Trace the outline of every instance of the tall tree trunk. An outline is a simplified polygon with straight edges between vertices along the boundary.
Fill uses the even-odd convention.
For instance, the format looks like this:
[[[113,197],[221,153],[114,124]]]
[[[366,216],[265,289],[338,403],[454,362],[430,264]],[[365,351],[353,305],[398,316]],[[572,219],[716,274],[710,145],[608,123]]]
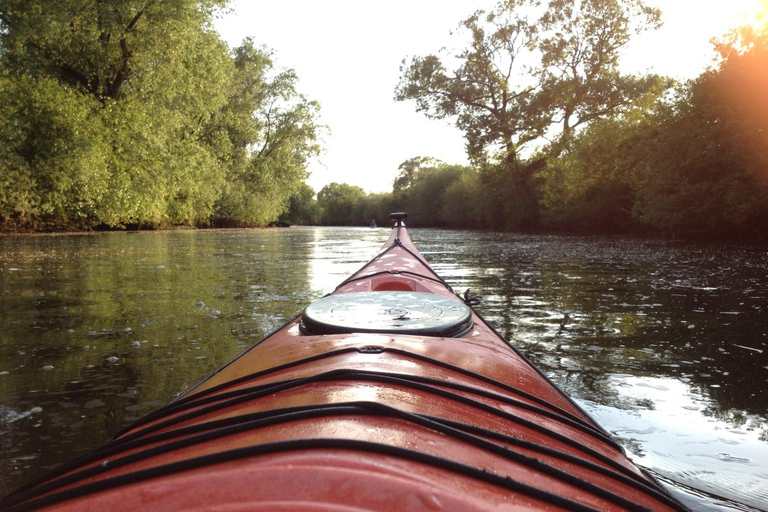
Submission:
[[[521,201],[522,210],[521,227],[523,230],[534,229],[538,224],[538,207],[536,199],[530,187],[529,182],[532,175],[546,166],[546,160],[543,158],[538,159],[525,166],[521,165],[514,152],[508,154],[505,163],[506,170],[509,174]]]

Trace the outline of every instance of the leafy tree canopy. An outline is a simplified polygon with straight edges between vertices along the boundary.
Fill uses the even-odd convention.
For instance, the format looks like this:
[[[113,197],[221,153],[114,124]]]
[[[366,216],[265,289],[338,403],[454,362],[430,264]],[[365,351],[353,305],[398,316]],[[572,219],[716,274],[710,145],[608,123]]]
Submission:
[[[249,39],[234,51],[235,73],[234,85],[228,103],[205,127],[205,136],[211,141],[217,137],[227,136],[226,145],[232,149],[224,155],[236,155],[236,160],[230,165],[223,194],[217,203],[216,217],[249,224],[266,224],[276,219],[288,206],[289,199],[308,176],[306,169],[310,159],[321,152],[320,141],[324,128],[318,124],[319,106],[316,102],[307,100],[297,89],[298,77],[292,70],[276,71],[270,53],[263,49],[256,48]]]
[[[330,183],[322,188],[317,195],[317,201],[321,211],[321,223],[325,225],[365,225],[370,220],[363,218],[358,218],[359,214],[357,207],[366,195],[362,188],[343,183]]]
[[[393,182],[393,191],[397,193],[406,190],[412,186],[416,177],[421,170],[427,167],[433,167],[439,165],[440,161],[431,157],[422,157],[420,156],[411,158],[400,164],[398,168],[399,172]]]
[[[298,92],[295,72],[276,68],[269,51],[248,41],[231,51],[210,25],[214,15],[229,3],[225,0],[0,0],[0,135],[4,179],[0,181],[0,223],[48,227],[110,225],[207,224],[213,220],[260,225],[275,221],[288,204],[288,199],[306,177],[307,161],[319,153],[322,128],[317,121],[319,106]]]
[[[55,78],[68,85],[76,87],[102,100],[119,98],[135,78],[143,77],[162,67],[157,64],[184,57],[180,53],[192,32],[209,30],[213,12],[227,5],[228,0],[100,0],[89,2],[74,0],[1,0],[0,5],[0,17],[3,51],[10,67],[14,72]]]
[[[660,78],[623,75],[618,70],[620,52],[628,44],[632,35],[660,26],[660,12],[647,6],[640,0],[504,0],[491,12],[478,11],[461,23],[460,33],[467,35],[466,47],[453,56],[426,55],[403,62],[400,81],[394,94],[397,100],[414,100],[418,110],[433,118],[452,118],[465,135],[468,154],[475,163],[496,161],[509,173],[522,199],[531,205],[533,201],[527,177],[542,167],[543,161],[525,163],[520,156],[523,150],[549,133],[554,125],[560,125],[565,136],[579,125],[610,116],[627,108],[661,83]]]

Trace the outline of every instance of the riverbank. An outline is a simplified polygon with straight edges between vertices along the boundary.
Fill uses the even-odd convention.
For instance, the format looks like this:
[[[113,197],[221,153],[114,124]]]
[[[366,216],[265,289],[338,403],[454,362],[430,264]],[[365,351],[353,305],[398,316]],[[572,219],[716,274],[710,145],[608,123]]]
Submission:
[[[716,244],[743,244],[761,246],[768,246],[768,239],[763,232],[757,231],[748,236],[741,232],[723,232],[715,234],[703,231],[698,231],[679,233],[639,231],[625,232],[590,230],[573,231],[555,230],[535,230],[522,233],[506,232],[510,234],[573,237],[598,236],[632,238],[643,240],[654,240],[688,242],[696,242]],[[326,227],[349,228],[367,227],[362,224],[358,226],[292,226],[286,223],[273,223],[267,226],[251,225],[236,223],[223,223],[218,225],[204,226],[174,225],[149,226],[101,227],[91,229],[35,230],[30,229],[22,230],[7,230],[0,229],[0,237],[24,235],[52,236],[61,235],[94,235],[108,233],[167,232],[182,231],[196,231],[258,229],[283,229],[293,227]],[[490,229],[484,230],[455,228],[443,226],[438,227],[430,226],[420,226],[416,223],[415,228],[438,229],[454,229],[462,231],[498,232]]]

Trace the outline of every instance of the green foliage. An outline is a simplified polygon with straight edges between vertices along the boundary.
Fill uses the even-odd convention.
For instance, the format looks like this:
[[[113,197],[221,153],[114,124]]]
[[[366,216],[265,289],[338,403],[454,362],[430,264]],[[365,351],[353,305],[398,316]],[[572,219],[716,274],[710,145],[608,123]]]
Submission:
[[[105,194],[107,177],[105,172],[106,144],[98,130],[99,116],[82,96],[50,79],[2,75],[0,79],[0,94],[4,100],[0,104],[0,219],[11,226],[44,223],[57,225],[67,219],[77,225],[86,223],[97,215]]]
[[[297,76],[291,71],[276,71],[269,53],[248,41],[231,52],[210,25],[213,14],[228,3],[224,0],[138,0],[89,2],[0,0],[0,94],[3,179],[0,183],[0,223],[39,228],[177,224],[206,224],[212,221],[264,225],[277,219],[287,206],[289,197],[305,179],[308,160],[319,153],[318,106],[296,91]]]
[[[490,13],[479,12],[461,23],[470,40],[456,58],[459,65],[451,71],[438,56],[417,57],[404,64],[395,98],[415,101],[418,110],[433,118],[453,118],[466,135],[469,156],[480,166],[476,174],[463,174],[444,188],[430,182],[430,173],[419,170],[420,158],[405,162],[395,183],[395,193],[405,200],[413,217],[434,225],[445,224],[519,230],[538,227],[593,232],[632,232],[640,229],[667,234],[691,236],[742,235],[759,237],[768,227],[768,57],[768,31],[742,28],[715,44],[722,57],[717,67],[670,93],[671,81],[654,76],[624,76],[618,72],[618,56],[633,34],[659,26],[659,13],[636,0],[552,1],[509,0]],[[527,159],[520,155],[547,134],[552,141]],[[471,213],[464,218],[452,204],[471,205]],[[442,205],[439,212],[424,205]]]
[[[671,101],[657,101],[650,108],[593,124],[565,142],[553,152],[560,155],[542,174],[542,204],[548,224],[554,228],[605,232],[628,231],[640,228],[673,236],[760,236],[768,227],[768,106],[764,91],[768,89],[768,35],[743,28],[717,44],[723,58],[719,65],[679,88]]]
[[[399,166],[400,172],[393,185],[394,210],[404,210],[408,212],[413,226],[446,226],[481,227],[483,206],[485,202],[485,193],[481,188],[478,174],[474,169],[458,165],[449,165],[433,158],[415,157],[404,162]]]
[[[653,127],[647,133],[638,174],[638,191],[633,213],[644,225],[673,235],[726,236],[762,236],[768,226],[768,104],[764,95],[768,84],[768,32],[741,28],[716,45],[722,57],[720,64],[686,85],[674,104],[656,114]]]
[[[356,211],[357,217],[366,220],[370,226],[372,220],[380,227],[391,225],[390,216],[391,212],[401,211],[405,208],[399,206],[398,200],[393,193],[369,193],[357,203]]]
[[[620,52],[629,44],[632,36],[661,26],[661,11],[648,7],[640,0],[550,0],[545,11],[538,20],[538,31],[535,43],[541,52],[541,65],[532,69],[542,85],[538,103],[550,110],[548,121],[561,124],[565,133],[577,126],[599,119],[603,119],[625,111],[659,85],[660,78],[652,75],[641,77],[621,74],[618,69]],[[515,1],[519,7],[527,2]]]
[[[460,228],[480,228],[486,225],[483,220],[484,208],[487,204],[485,191],[482,187],[479,173],[468,167],[458,178],[447,185],[442,196],[442,205],[440,209],[440,217],[442,225]]]
[[[168,63],[176,63],[190,57],[189,46],[194,45],[201,32],[209,31],[212,12],[228,4],[227,0],[173,0],[169,1],[133,0],[82,2],[78,0],[1,0],[0,5],[0,20],[4,29],[2,39],[4,58],[13,72],[53,78],[68,86],[78,89],[102,101],[115,100],[140,88],[158,72],[168,78]]]
[[[440,162],[434,158],[428,157],[422,157],[421,156],[411,158],[402,163],[398,168],[399,172],[394,181],[393,182],[393,192],[398,193],[404,191],[413,185],[416,175],[420,169],[430,166],[438,165]]]
[[[465,168],[461,166],[441,163],[437,165],[419,169],[412,184],[408,190],[407,203],[407,210],[411,218],[415,220],[415,225],[438,226],[445,224],[441,215],[443,208],[451,208],[462,209],[464,205],[460,204],[447,205],[445,195],[449,187],[460,180]]]
[[[317,201],[321,211],[320,219],[320,223],[324,225],[345,225],[349,226],[362,225],[367,225],[371,221],[366,217],[362,216],[362,212],[359,207],[359,203],[364,199],[365,193],[362,188],[346,184],[332,183],[323,187],[317,195]]]
[[[293,225],[315,225],[319,223],[320,217],[320,213],[319,206],[315,197],[315,192],[313,188],[306,183],[302,183],[294,194],[289,199],[289,205],[287,210],[282,214],[278,220],[279,223]]]
[[[702,78],[705,87],[721,107],[721,114],[733,127],[731,132],[733,144],[739,155],[739,162],[759,190],[765,191],[768,186],[768,94],[768,26],[764,24],[760,30],[750,27],[743,27],[734,31],[725,39],[717,42],[716,48],[720,52],[722,61],[717,72],[705,74]]]
[[[333,183],[323,188],[318,195],[317,203],[321,210],[321,223],[327,225],[369,225],[373,219],[379,227],[390,224],[389,213],[396,211],[407,211],[409,215],[408,225],[420,227],[451,227],[509,229],[520,228],[521,216],[518,202],[508,200],[516,193],[510,181],[497,173],[495,166],[489,171],[479,171],[472,167],[447,164],[433,158],[423,157],[414,157],[400,164],[400,173],[393,185],[393,191],[389,193],[367,194],[360,188],[344,184]]]
[[[545,224],[550,227],[585,232],[619,232],[628,230],[633,224],[631,213],[635,197],[635,164],[632,159],[637,158],[637,146],[647,143],[637,133],[643,128],[644,116],[639,115],[603,120],[592,124],[567,141],[567,145],[558,149],[560,157],[552,160],[542,174],[542,189],[541,202]]]
[[[619,55],[633,34],[658,26],[660,13],[647,7],[639,0],[551,0],[545,3],[534,0],[506,0],[491,12],[478,11],[462,22],[461,27],[468,36],[466,47],[453,59],[459,63],[454,70],[444,64],[450,59],[433,55],[416,57],[402,64],[400,82],[396,89],[396,100],[415,100],[417,109],[432,118],[452,118],[466,136],[468,156],[478,164],[493,163],[499,167],[496,175],[503,175],[514,184],[521,225],[537,223],[536,203],[531,184],[532,175],[543,166],[543,161],[524,162],[520,153],[552,131],[554,125],[561,125],[565,137],[577,126],[627,110],[640,98],[659,85],[659,78],[621,75],[618,70]]]
[[[230,102],[218,116],[229,121],[232,135],[230,143],[242,157],[227,173],[225,190],[217,205],[216,217],[247,224],[263,225],[277,219],[286,208],[290,197],[307,177],[306,169],[309,159],[321,152],[318,142],[321,128],[316,122],[320,105],[303,97],[296,89],[298,78],[293,71],[274,72],[272,59],[269,54],[254,47],[249,39],[235,51],[236,77]]]

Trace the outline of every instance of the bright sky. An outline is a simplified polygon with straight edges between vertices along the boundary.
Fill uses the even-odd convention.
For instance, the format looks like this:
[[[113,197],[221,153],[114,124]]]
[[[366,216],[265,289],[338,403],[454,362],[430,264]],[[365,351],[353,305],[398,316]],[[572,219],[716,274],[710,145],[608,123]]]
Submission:
[[[292,68],[299,74],[299,91],[321,105],[321,122],[332,130],[325,142],[325,152],[318,162],[311,163],[309,184],[318,192],[324,185],[336,181],[359,186],[369,192],[388,191],[401,163],[414,156],[430,156],[449,163],[467,164],[462,134],[447,121],[431,120],[416,112],[413,103],[396,103],[393,98],[401,61],[406,57],[436,53],[443,46],[454,46],[449,32],[476,9],[491,9],[498,0],[389,0],[385,3],[356,0],[233,0],[233,12],[217,21],[216,28],[231,46],[238,46],[246,36],[274,50],[276,65],[281,68]],[[646,0],[647,5],[662,8],[665,26],[655,33],[638,38],[623,61],[629,71],[650,71],[680,78],[692,78],[701,73],[714,57],[708,40],[732,27],[754,22],[759,11],[768,11],[768,0]]]

